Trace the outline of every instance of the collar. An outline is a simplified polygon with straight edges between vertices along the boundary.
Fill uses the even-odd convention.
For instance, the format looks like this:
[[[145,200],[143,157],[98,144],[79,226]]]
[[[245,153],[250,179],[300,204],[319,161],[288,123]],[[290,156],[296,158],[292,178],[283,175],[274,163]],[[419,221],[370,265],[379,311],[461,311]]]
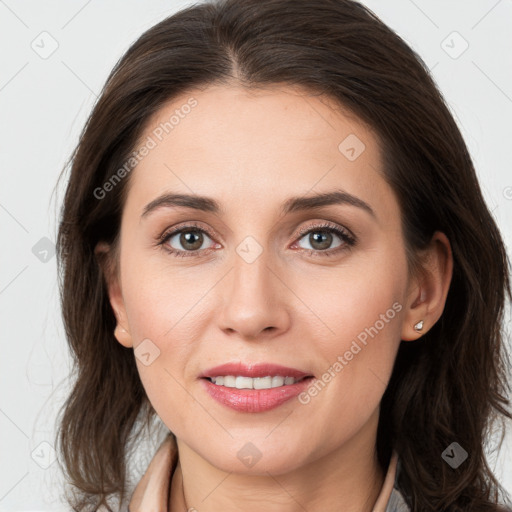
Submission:
[[[170,482],[178,460],[178,454],[176,442],[173,435],[169,434],[159,447],[152,459],[146,471],[141,479],[137,484],[131,497],[128,507],[128,512],[169,511]],[[398,477],[400,473],[400,464],[397,453],[393,451],[383,485],[372,512],[409,512],[410,510],[398,486]]]

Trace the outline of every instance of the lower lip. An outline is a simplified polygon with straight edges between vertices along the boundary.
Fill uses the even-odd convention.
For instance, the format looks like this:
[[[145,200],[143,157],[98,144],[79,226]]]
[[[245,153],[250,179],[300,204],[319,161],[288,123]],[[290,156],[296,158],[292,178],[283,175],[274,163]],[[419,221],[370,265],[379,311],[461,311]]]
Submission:
[[[286,385],[275,388],[257,390],[251,389],[243,389],[231,388],[214,384],[209,379],[203,378],[201,379],[207,391],[211,397],[220,403],[230,408],[240,412],[264,412],[275,408],[283,404],[298,395],[308,387],[313,377],[308,377],[299,382],[290,385]]]

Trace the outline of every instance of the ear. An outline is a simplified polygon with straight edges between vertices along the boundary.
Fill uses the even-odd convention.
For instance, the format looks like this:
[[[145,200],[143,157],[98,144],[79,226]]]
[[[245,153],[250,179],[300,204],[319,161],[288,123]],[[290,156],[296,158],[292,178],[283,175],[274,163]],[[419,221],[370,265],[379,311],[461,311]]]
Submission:
[[[99,242],[96,246],[94,252],[97,261],[105,280],[110,303],[116,318],[116,326],[114,331],[114,335],[120,344],[128,348],[133,347],[133,343],[128,324],[125,305],[123,300],[119,277],[118,266],[115,262],[116,254],[110,245],[104,242]]]
[[[450,242],[444,233],[436,231],[424,253],[423,268],[421,274],[415,277],[408,290],[408,300],[402,330],[401,339],[405,341],[416,340],[424,334],[438,321],[444,309],[453,271],[453,257]],[[413,327],[423,320],[422,330],[417,331]]]

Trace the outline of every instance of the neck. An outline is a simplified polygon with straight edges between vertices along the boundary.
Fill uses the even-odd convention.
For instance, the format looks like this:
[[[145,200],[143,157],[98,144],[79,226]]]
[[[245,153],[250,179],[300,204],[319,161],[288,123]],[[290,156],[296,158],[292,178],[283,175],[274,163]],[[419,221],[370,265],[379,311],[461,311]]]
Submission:
[[[371,512],[383,485],[385,473],[378,463],[375,446],[378,415],[377,422],[371,420],[359,433],[337,449],[320,458],[289,472],[276,475],[250,475],[223,471],[210,464],[193,450],[178,439],[179,460],[172,478],[170,504],[172,512],[183,512],[194,509],[211,512],[233,512],[241,510],[252,512],[264,510],[271,512],[337,512],[341,508],[346,512]]]

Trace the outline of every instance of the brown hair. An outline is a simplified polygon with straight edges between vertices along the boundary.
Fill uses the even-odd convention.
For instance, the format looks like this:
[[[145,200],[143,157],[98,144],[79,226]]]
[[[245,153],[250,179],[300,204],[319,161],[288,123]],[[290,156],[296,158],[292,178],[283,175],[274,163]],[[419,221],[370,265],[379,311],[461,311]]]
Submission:
[[[506,298],[511,298],[507,256],[499,231],[483,199],[471,158],[458,128],[421,57],[367,8],[352,0],[227,0],[194,5],[170,16],[143,34],[116,64],[90,116],[71,159],[71,171],[62,209],[57,243],[63,318],[74,362],[75,382],[62,412],[57,440],[69,481],[78,492],[72,504],[75,511],[106,504],[109,493],[125,499],[128,446],[141,417],[148,423],[155,415],[141,383],[132,351],[121,346],[114,337],[115,317],[109,303],[105,280],[93,248],[102,240],[116,247],[129,176],[124,178],[102,199],[95,193],[128,159],[152,114],[177,95],[206,85],[236,83],[245,87],[298,86],[314,94],[329,96],[376,131],[383,151],[385,177],[399,200],[410,269],[420,270],[418,255],[438,229],[450,239],[455,267],[444,311],[438,322],[417,343],[401,343],[389,385],[382,400],[377,445],[379,463],[386,468],[393,448],[400,454],[404,491],[413,511],[495,511],[501,488],[485,460],[485,441],[496,419],[512,418],[506,397],[508,356],[503,343],[502,318]],[[467,460],[455,471],[444,462],[440,454],[455,440],[470,454]]]

